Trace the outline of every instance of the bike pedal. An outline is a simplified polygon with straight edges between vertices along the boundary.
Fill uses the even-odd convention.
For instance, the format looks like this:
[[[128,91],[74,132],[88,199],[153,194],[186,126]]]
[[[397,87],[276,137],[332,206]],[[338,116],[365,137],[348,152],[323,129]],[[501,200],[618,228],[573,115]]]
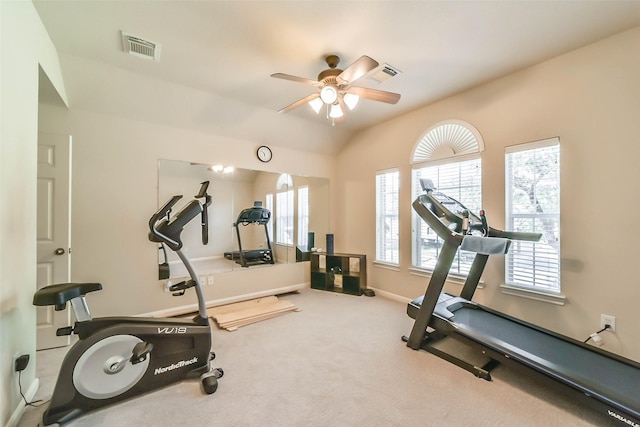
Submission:
[[[56,330],[56,336],[67,336],[72,334],[73,332],[73,327],[69,326],[70,327],[63,327]]]

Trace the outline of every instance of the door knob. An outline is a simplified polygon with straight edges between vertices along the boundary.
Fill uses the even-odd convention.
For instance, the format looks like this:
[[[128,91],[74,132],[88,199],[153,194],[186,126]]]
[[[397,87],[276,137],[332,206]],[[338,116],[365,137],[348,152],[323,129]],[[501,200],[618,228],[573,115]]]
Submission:
[[[55,255],[63,255],[65,252],[66,251],[62,248],[57,248],[54,252]]]

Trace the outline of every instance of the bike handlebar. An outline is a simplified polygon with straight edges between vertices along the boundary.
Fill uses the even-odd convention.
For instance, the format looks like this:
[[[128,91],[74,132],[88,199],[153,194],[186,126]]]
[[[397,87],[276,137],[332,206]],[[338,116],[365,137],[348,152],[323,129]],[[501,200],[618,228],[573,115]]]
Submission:
[[[157,226],[160,221],[166,218],[168,219],[172,207],[184,196],[180,195],[174,196],[167,202],[150,218],[149,222],[150,234],[150,240],[157,241],[151,236],[158,238],[160,242],[165,242],[171,246],[178,245],[178,242],[170,238],[164,234],[158,231]]]

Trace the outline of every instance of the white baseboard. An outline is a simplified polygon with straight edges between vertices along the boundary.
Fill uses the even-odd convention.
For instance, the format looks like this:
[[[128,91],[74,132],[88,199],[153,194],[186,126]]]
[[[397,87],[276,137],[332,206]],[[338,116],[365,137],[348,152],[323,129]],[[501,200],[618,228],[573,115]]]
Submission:
[[[377,296],[380,296],[389,299],[406,304],[413,300],[390,292],[371,287],[368,287],[368,289],[373,289]]]
[[[206,301],[207,308],[230,304],[269,296],[283,294],[300,290],[309,287],[309,283],[302,283],[294,285],[271,289],[230,297]],[[167,309],[136,315],[140,317],[168,317],[191,313],[198,311],[198,304],[191,304]]]
[[[4,427],[13,427],[17,426],[21,418],[25,411],[26,407],[25,401],[21,399],[18,405],[13,412],[7,423]],[[31,402],[39,388],[39,378],[35,378],[25,393],[25,397],[28,402]]]

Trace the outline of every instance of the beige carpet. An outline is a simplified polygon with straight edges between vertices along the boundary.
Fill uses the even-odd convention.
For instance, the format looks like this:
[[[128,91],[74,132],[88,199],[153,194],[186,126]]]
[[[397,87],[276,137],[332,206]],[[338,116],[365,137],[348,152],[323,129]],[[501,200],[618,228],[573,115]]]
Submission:
[[[589,408],[576,405],[568,396],[503,367],[494,370],[492,383],[482,380],[428,353],[409,349],[401,340],[401,336],[410,332],[412,321],[405,314],[406,305],[378,297],[366,298],[306,289],[285,297],[302,310],[243,327],[232,333],[213,328],[213,349],[217,353],[216,366],[223,367],[225,374],[215,395],[201,393],[198,381],[183,382],[110,407],[87,414],[68,425],[90,427],[143,426],[368,426],[601,426],[610,421]],[[36,397],[47,398],[51,393],[65,349],[37,352],[37,365],[41,388]],[[29,408],[18,426],[38,426],[43,408]]]

